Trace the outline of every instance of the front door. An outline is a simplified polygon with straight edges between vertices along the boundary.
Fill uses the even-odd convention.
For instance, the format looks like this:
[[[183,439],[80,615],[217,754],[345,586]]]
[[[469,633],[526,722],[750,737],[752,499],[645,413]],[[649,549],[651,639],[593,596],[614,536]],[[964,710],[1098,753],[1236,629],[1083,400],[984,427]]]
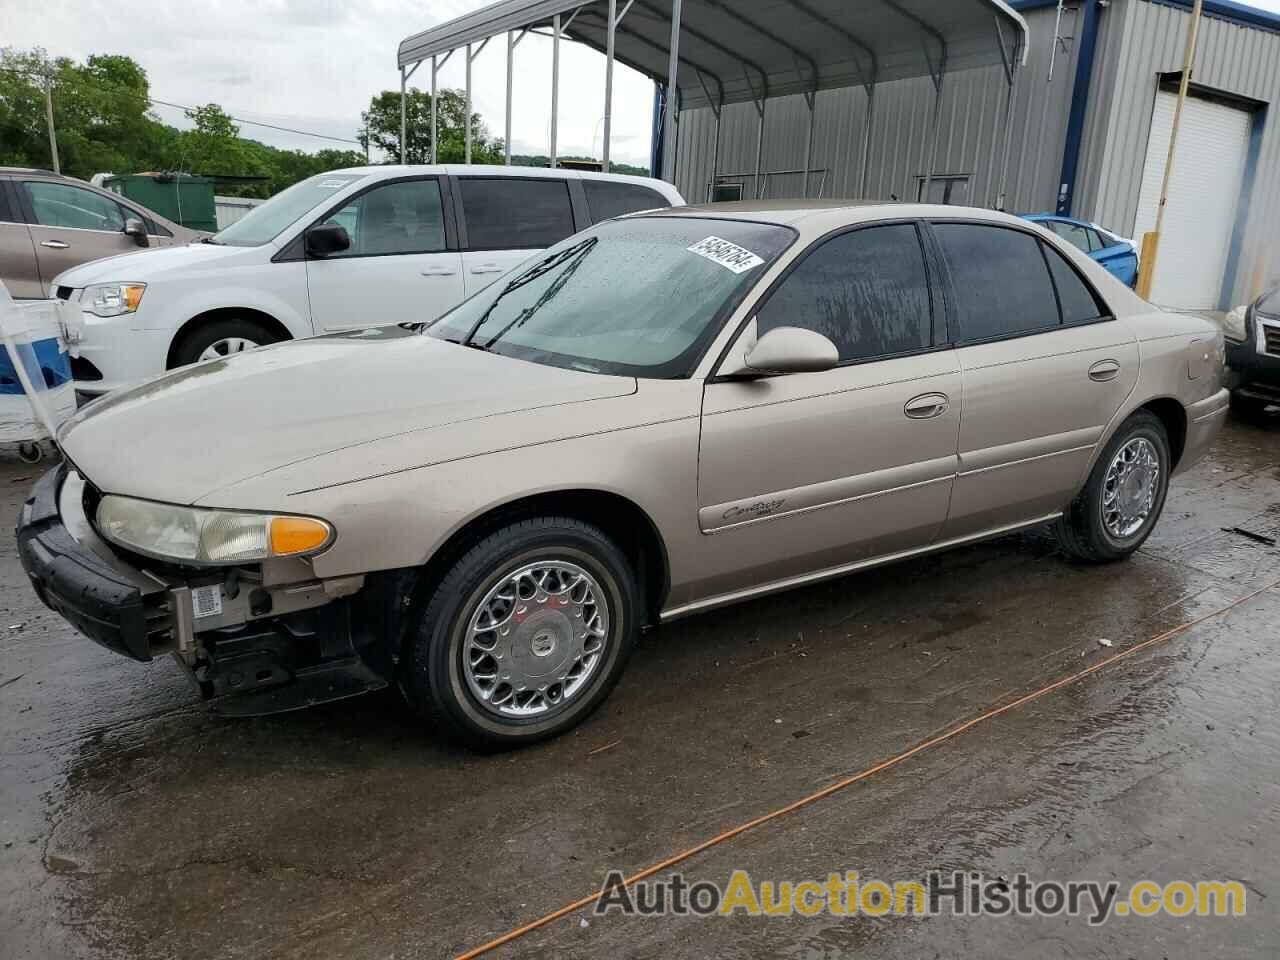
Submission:
[[[935,223],[933,228],[953,282],[958,324],[956,351],[963,374],[965,405],[959,440],[959,473],[943,538],[966,537],[1038,520],[1063,511],[1083,485],[1085,471],[1108,424],[1137,381],[1139,358],[1135,337],[1124,325],[1109,318],[1105,303],[1061,253],[1028,231],[973,223]]]
[[[959,365],[933,312],[935,298],[917,225],[902,223],[857,229],[817,243],[769,295],[756,314],[756,336],[782,326],[800,326],[824,334],[837,345],[842,363],[832,371],[740,381],[710,381],[705,389],[699,468],[699,525],[715,558],[697,592],[703,596],[716,596],[818,573],[931,544],[944,522],[954,479],[962,399]]]
[[[42,283],[46,287],[59,273],[92,260],[139,250],[137,241],[123,233],[127,215],[125,209],[108,196],[70,183],[27,179],[18,183],[21,201],[27,204],[30,234],[33,241]]]
[[[372,187],[318,221],[338,223],[346,229],[352,243],[347,250],[321,258],[306,259],[307,284],[314,330],[320,332],[432,320],[464,299],[460,255],[448,241],[440,178],[432,177],[383,182]]]

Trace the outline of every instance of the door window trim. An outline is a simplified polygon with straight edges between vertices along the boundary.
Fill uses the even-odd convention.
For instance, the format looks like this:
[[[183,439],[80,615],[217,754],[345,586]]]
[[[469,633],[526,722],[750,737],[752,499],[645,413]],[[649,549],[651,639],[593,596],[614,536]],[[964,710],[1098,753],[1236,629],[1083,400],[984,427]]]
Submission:
[[[353,260],[397,256],[418,256],[454,252],[458,251],[458,235],[453,216],[449,178],[441,174],[430,174],[387,178],[370,183],[327,208],[321,215],[311,220],[281,249],[271,257],[271,262],[287,262],[326,259]],[[437,251],[399,252],[368,254],[353,254],[337,258],[314,258],[306,256],[304,239],[307,230],[324,222],[371,191],[391,184],[419,182],[437,181],[441,196],[441,210],[444,223],[445,248]]]
[[[26,226],[26,220],[23,212],[15,199],[11,197],[12,188],[8,178],[0,178],[0,222],[20,224]]]
[[[493,180],[527,182],[555,182],[563,184],[569,197],[573,233],[577,233],[591,225],[584,192],[577,177],[561,176],[512,176],[487,174],[451,174],[450,179],[454,181],[456,188],[453,192],[455,215],[458,224],[459,248],[463,253],[475,253],[511,250],[542,250],[561,241],[555,240],[553,244],[508,246],[474,246],[470,244],[468,228],[463,202],[461,180]]]
[[[870,357],[842,360],[833,369],[839,369],[939,352],[953,348],[946,323],[939,325],[939,316],[946,317],[946,300],[942,297],[943,285],[931,256],[923,221],[912,216],[871,221],[838,227],[815,239],[789,262],[783,270],[755,300],[722,350],[712,369],[717,372],[723,364],[729,352],[740,339],[748,324],[756,319],[760,311],[779,288],[804,261],[827,242],[849,234],[878,227],[902,225],[914,225],[925,271],[930,303],[930,326],[932,346]],[[707,380],[709,384],[737,379],[713,373]]]
[[[1057,252],[1093,296],[1096,302],[1106,306],[1107,312],[1092,319],[1067,323],[1062,321],[1063,316],[1057,284],[1043,248],[1049,241],[1029,227],[1014,223],[1000,223],[965,217],[931,217],[921,224],[929,233],[937,247],[945,284],[954,303],[956,294],[954,278],[940,241],[933,231],[934,224],[961,224],[1015,232],[1028,236],[1041,245],[1040,253],[1054,293],[1060,321],[1056,326],[1036,328],[981,338],[965,338],[958,311],[952,335],[953,345],[958,348],[1019,339],[1115,321],[1116,316],[1109,302],[1079,269],[1068,254],[1054,245]],[[1050,230],[1057,241],[1084,256],[1088,256]]]

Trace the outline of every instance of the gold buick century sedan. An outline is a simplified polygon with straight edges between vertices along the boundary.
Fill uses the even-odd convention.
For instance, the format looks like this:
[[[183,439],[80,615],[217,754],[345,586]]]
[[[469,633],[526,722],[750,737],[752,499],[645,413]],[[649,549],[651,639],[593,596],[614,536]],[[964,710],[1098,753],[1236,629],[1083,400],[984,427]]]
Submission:
[[[291,709],[396,684],[413,704],[477,747],[516,746],[565,731],[591,713],[618,680],[641,628],[729,603],[1033,526],[1053,524],[1066,555],[1095,563],[1122,560],[1141,546],[1160,516],[1170,478],[1206,453],[1227,413],[1221,332],[1207,319],[1156,309],[1060,238],[1014,217],[974,208],[793,202],[678,207],[606,221],[543,252],[437,320],[293,342],[197,364],[86,407],[59,431],[65,463],[36,484],[17,528],[21,558],[39,595],[89,638],[139,661],[172,652],[220,713],[247,715]]]

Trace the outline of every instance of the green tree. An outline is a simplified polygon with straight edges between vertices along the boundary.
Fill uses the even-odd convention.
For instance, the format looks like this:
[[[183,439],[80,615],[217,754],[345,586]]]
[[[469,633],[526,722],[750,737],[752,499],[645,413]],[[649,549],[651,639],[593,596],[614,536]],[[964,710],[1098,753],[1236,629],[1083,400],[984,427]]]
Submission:
[[[372,97],[369,109],[361,114],[363,127],[358,138],[366,148],[375,147],[382,151],[390,162],[400,162],[400,110],[401,96],[398,91],[384,91]],[[464,91],[448,89],[438,92],[437,126],[439,140],[438,163],[459,163],[465,160],[465,131],[466,101]],[[407,145],[404,161],[413,164],[429,163],[431,159],[431,94],[420,90],[410,89],[405,100]],[[503,141],[492,137],[479,114],[472,112],[472,163],[501,163],[504,155]]]

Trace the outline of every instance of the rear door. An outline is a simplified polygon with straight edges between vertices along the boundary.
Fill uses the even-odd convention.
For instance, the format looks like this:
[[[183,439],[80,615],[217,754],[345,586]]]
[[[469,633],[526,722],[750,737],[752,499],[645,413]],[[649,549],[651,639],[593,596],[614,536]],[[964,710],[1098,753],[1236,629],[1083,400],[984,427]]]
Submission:
[[[46,288],[41,279],[33,240],[16,198],[12,193],[13,187],[9,179],[0,177],[0,278],[14,299],[44,298]]]
[[[108,195],[67,181],[26,179],[15,180],[19,200],[24,206],[36,252],[42,283],[47,286],[59,273],[83,263],[109,256],[137,251],[136,240],[122,233],[127,215],[125,209]]]
[[[318,332],[433,320],[463,299],[461,262],[449,209],[447,178],[430,176],[378,182],[324,214],[316,223],[336,222],[345,228],[352,241],[347,250],[321,258],[306,258],[307,282],[313,326]]]
[[[479,291],[538,251],[554,244],[576,232],[574,205],[570,177],[526,177],[458,175],[455,179],[462,246],[465,293],[469,296]]]
[[[797,326],[821,332],[836,344],[842,362],[826,372],[746,380],[710,381],[705,390],[699,461],[699,524],[738,581],[703,584],[704,592],[718,594],[928,545],[944,523],[956,468],[957,435],[961,419],[961,378],[954,350],[947,345],[940,304],[917,224],[907,222],[863,227],[816,242],[765,297],[754,318],[758,337],[779,326]]]
[[[963,537],[1028,522],[1062,511],[1081,488],[1087,465],[1108,424],[1136,382],[1140,358],[1133,334],[1111,318],[1105,303],[1061,252],[1026,229],[982,223],[935,222],[931,228],[949,273],[957,318],[957,354],[963,374],[964,410],[959,439],[959,471],[943,538]]]

